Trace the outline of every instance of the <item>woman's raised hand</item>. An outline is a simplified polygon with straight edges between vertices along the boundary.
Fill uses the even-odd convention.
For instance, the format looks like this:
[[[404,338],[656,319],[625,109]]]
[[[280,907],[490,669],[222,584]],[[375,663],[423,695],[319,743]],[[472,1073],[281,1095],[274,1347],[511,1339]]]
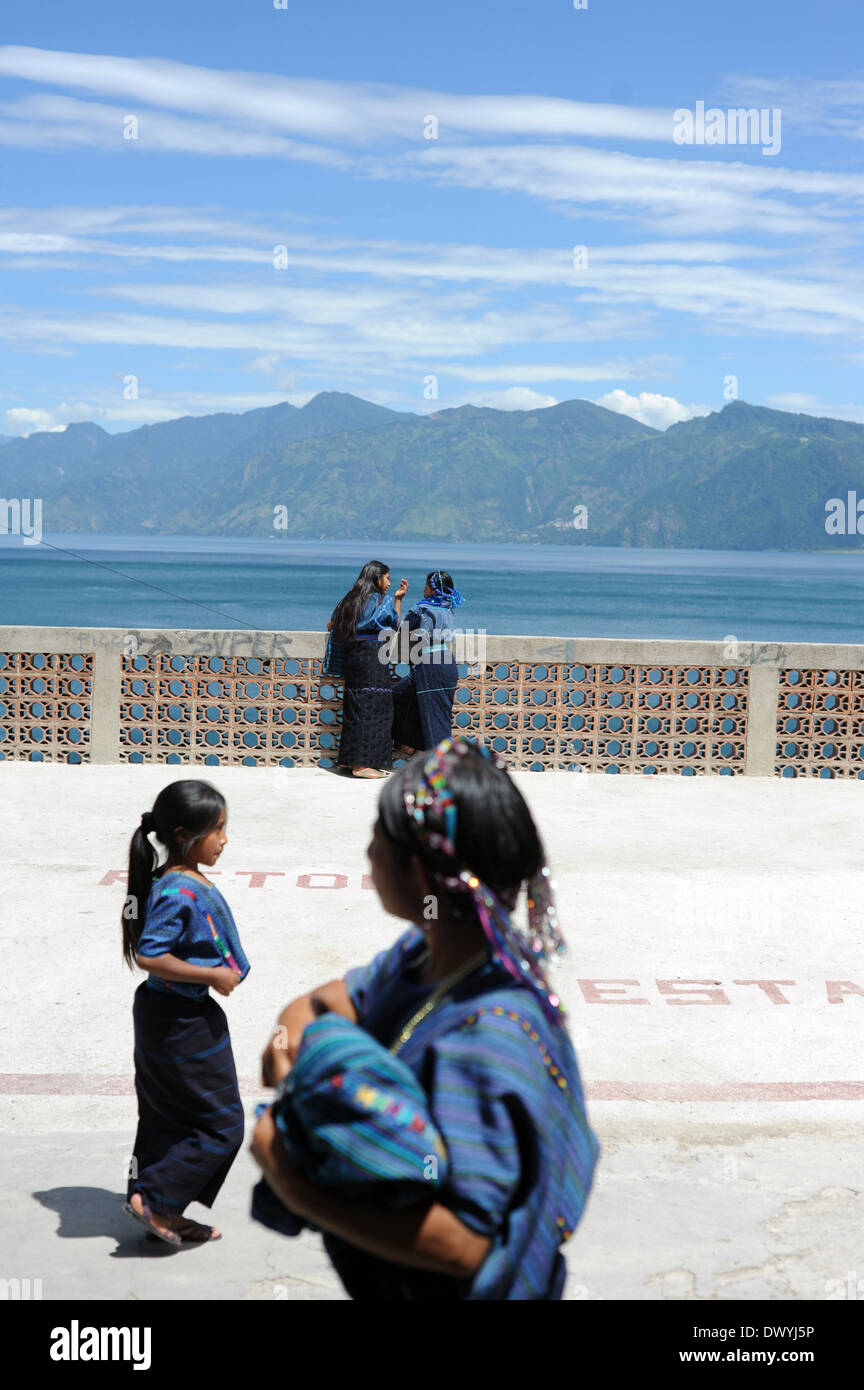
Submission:
[[[400,583],[394,596],[395,599],[400,599],[406,595],[409,586],[408,581],[405,577],[400,579]]]

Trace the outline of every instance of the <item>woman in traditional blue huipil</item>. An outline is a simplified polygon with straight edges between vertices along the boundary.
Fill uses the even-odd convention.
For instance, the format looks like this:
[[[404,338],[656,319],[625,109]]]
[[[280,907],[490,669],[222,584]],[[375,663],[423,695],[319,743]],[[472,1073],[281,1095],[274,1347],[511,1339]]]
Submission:
[[[541,842],[527,806],[499,760],[474,742],[450,739],[396,771],[383,788],[369,854],[375,888],[386,912],[415,924],[372,962],[288,1004],[262,1062],[265,1085],[290,1086],[292,1064],[307,1057],[310,1037],[328,1016],[342,1015],[409,1068],[425,1092],[429,1119],[445,1146],[447,1167],[436,1190],[407,1206],[393,1205],[386,1182],[360,1196],[289,1158],[271,1110],[261,1114],[251,1150],[275,1196],[298,1218],[324,1231],[325,1247],[349,1294],[356,1300],[556,1300],[562,1298],[566,1269],[560,1249],[582,1217],[599,1149],[586,1117],[577,1060],[543,960],[562,945]],[[517,923],[513,910],[522,886],[527,886],[528,928]],[[356,1153],[367,1152],[372,1130],[361,1121]],[[339,1129],[341,1152],[351,1153],[350,1128]],[[330,1084],[347,1086],[347,1075],[330,1067]],[[322,1125],[332,1118],[332,1107],[322,1095]]]
[[[455,588],[452,577],[447,571],[435,570],[427,576],[423,598],[408,611],[405,622],[410,633],[411,672],[393,685],[394,714],[393,739],[397,756],[410,757],[416,750],[430,750],[451,734],[453,705],[458,681],[458,668],[453,649],[455,630],[454,609],[465,601]]]
[[[344,682],[343,717],[338,763],[359,778],[382,778],[392,766],[392,732],[393,710],[392,681],[389,656],[380,639],[383,632],[398,627],[401,619],[401,602],[409,586],[404,578],[392,597],[387,594],[391,584],[389,568],[381,562],[373,561],[365,564],[353,586],[336,607],[327,626],[330,636],[322,670],[324,675],[341,676]]]

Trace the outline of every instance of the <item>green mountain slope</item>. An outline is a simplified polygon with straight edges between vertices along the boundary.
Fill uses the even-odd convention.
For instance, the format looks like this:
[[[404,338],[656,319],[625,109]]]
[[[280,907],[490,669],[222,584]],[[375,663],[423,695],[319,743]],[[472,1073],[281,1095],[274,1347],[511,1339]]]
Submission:
[[[4,496],[43,496],[44,528],[53,531],[137,532],[141,529],[162,532],[175,513],[243,469],[251,455],[277,441],[302,440],[349,426],[359,434],[388,420],[411,418],[344,393],[321,393],[300,409],[287,402],[238,414],[221,413],[200,417],[184,417],[111,436],[94,423],[72,424],[59,433],[38,432],[3,447],[0,482]]]
[[[4,497],[42,496],[44,530],[153,533],[387,540],[525,541],[557,544],[762,549],[864,548],[864,536],[830,536],[825,529],[827,500],[854,491],[864,500],[864,425],[732,403],[719,412],[672,426],[664,433],[586,401],[576,400],[529,412],[464,406],[423,416],[399,413],[344,393],[326,392],[299,409],[287,403],[238,415],[189,417],[112,436],[91,422],[7,442],[0,451],[0,492]],[[587,508],[587,529],[573,527],[576,508]]]
[[[274,530],[274,507],[287,509],[286,534],[297,536],[426,539],[525,539],[563,506],[565,493],[582,477],[597,478],[620,443],[655,434],[648,427],[588,402],[571,402],[568,406],[525,412],[511,412],[467,406],[398,421],[362,437],[351,431],[264,451],[250,461],[241,478],[230,478],[196,509],[179,514],[170,529],[208,534],[269,534]]]

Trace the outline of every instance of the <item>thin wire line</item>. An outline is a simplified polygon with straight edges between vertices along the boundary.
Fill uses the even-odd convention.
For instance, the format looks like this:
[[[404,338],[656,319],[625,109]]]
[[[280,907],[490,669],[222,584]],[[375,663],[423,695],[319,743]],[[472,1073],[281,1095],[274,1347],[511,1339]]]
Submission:
[[[175,598],[182,602],[202,609],[228,619],[246,629],[259,632],[268,631],[247,623],[221,610],[185,597],[165,588],[115,569],[112,567],[52,544],[42,539],[39,544],[126,579]]]

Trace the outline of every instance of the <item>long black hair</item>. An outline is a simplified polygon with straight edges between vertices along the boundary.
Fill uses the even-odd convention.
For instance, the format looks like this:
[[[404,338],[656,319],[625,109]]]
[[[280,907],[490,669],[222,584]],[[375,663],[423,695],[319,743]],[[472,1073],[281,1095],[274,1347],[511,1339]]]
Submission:
[[[508,908],[514,907],[522,883],[531,879],[546,862],[541,839],[527,804],[505,769],[494,764],[474,745],[464,755],[450,754],[446,760],[445,778],[456,808],[455,858],[447,856],[416,838],[404,799],[405,790],[415,784],[418,771],[429,755],[421,752],[388,778],[378,799],[379,826],[404,862],[419,855],[438,891],[444,878],[456,875],[460,869],[467,869],[485,883]],[[463,893],[447,894],[455,917],[474,915]]]
[[[334,611],[332,619],[335,632],[340,642],[344,643],[353,638],[367,601],[374,594],[379,592],[379,581],[389,573],[389,567],[379,561],[369,561],[362,568],[353,586],[342,599]]]
[[[151,832],[168,852],[168,863],[182,862],[191,846],[216,828],[226,806],[224,797],[209,783],[196,780],[179,780],[160,791],[150,812],[145,812],[130,841],[127,896],[122,915],[123,957],[130,968],[134,965],[137,946],[141,933],[146,905],[159,862],[159,856],[147,836]],[[184,833],[182,840],[176,835],[181,828]]]

